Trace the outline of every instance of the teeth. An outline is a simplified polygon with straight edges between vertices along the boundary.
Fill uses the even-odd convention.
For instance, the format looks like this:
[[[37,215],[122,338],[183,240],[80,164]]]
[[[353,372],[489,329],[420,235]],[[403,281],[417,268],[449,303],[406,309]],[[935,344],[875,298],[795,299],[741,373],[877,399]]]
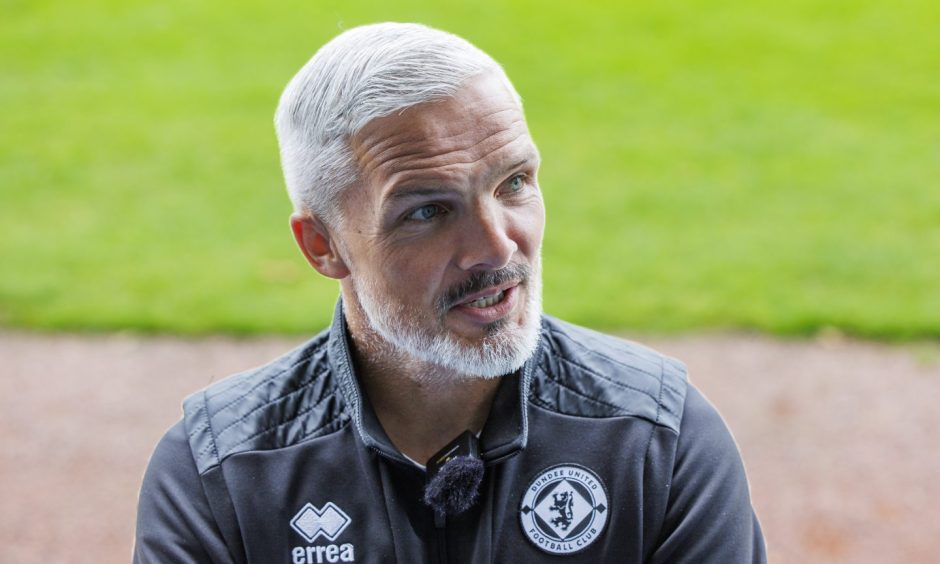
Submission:
[[[475,308],[483,308],[490,307],[501,301],[504,295],[504,291],[501,291],[491,296],[479,298],[479,299],[472,301],[467,304],[468,305]]]

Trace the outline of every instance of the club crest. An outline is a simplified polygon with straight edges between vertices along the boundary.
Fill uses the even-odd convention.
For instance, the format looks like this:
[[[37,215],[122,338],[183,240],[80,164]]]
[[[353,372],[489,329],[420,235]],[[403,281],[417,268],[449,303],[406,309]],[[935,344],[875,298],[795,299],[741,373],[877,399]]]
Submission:
[[[569,554],[577,552],[592,544],[602,533],[607,522],[608,500],[604,485],[595,473],[583,466],[572,464],[562,464],[543,470],[529,485],[522,500],[520,515],[523,530],[531,542],[544,551],[553,554]]]

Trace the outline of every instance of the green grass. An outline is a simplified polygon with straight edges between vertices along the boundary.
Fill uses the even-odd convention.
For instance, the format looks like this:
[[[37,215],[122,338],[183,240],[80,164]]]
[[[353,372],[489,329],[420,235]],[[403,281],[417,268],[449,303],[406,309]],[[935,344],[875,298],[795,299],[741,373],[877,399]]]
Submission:
[[[669,331],[736,327],[799,335],[830,327],[875,338],[940,337],[940,17],[936,0],[835,2],[830,0],[607,3],[481,2],[199,2],[30,2],[5,0],[0,27],[0,325],[40,329],[200,332],[310,332],[326,323],[338,292],[335,283],[317,277],[293,247],[271,119],[281,88],[318,47],[342,28],[386,19],[420,21],[464,35],[502,61],[525,99],[530,125],[543,154],[542,184],[549,214],[544,253],[547,311],[598,328]]]

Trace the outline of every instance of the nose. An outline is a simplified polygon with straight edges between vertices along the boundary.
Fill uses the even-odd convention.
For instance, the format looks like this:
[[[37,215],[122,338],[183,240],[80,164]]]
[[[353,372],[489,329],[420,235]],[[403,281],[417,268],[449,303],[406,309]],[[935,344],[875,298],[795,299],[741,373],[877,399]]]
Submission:
[[[458,266],[464,270],[494,270],[507,266],[518,249],[518,245],[511,233],[511,220],[503,210],[487,208],[481,210],[470,215],[461,230],[460,237],[460,253],[458,257]]]

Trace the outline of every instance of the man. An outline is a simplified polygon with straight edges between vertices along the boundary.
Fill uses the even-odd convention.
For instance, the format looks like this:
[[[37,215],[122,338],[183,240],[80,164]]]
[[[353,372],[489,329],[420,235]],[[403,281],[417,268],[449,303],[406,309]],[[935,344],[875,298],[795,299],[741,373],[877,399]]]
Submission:
[[[712,407],[687,382],[682,364],[647,349],[540,315],[540,252],[545,215],[537,180],[539,155],[527,129],[520,100],[499,64],[461,38],[418,25],[382,24],[348,30],[323,47],[287,86],[275,116],[285,178],[296,210],[289,221],[296,241],[309,263],[322,275],[339,280],[341,292],[332,327],[277,361],[214,385],[184,401],[184,417],[158,445],[141,489],[135,558],[139,562],[249,562],[272,563],[354,562],[763,562],[765,556],[741,461],[731,436]]]

